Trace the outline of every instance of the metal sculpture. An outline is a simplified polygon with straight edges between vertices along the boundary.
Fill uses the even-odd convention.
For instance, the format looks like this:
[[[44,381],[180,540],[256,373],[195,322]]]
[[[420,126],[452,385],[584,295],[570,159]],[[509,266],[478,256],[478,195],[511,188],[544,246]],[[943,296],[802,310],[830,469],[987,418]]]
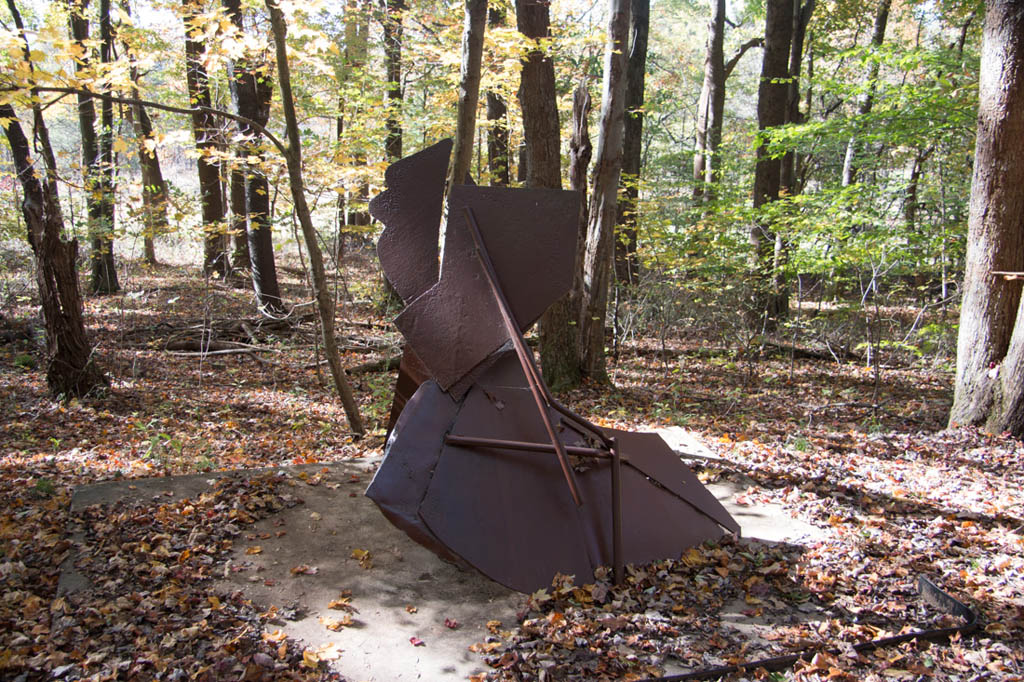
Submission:
[[[377,247],[383,271],[407,306],[395,320],[407,343],[400,370],[384,459],[366,493],[397,527],[447,560],[468,564],[508,587],[527,592],[549,584],[557,571],[587,580],[598,566],[611,564],[619,581],[624,562],[637,563],[678,554],[683,549],[740,527],[659,436],[598,427],[557,403],[544,383],[521,334],[572,284],[580,199],[578,193],[558,190],[456,186],[450,191],[442,261],[438,269],[438,244],[445,174],[452,142],[445,141],[393,164],[385,174],[388,189],[371,201],[370,212],[386,226]]]

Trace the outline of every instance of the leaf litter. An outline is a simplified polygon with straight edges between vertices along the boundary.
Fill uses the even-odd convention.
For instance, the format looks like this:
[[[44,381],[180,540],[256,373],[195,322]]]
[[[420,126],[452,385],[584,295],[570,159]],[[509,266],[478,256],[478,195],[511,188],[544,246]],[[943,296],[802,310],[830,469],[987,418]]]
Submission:
[[[644,429],[680,424],[700,435],[722,461],[699,461],[694,468],[703,481],[730,480],[742,486],[746,503],[772,502],[829,531],[825,539],[800,547],[731,538],[628,571],[626,585],[615,587],[606,572],[579,582],[565,575],[525,600],[518,623],[487,622],[487,638],[473,647],[490,670],[473,679],[642,679],[679,667],[696,668],[839,644],[851,646],[838,655],[817,652],[784,673],[748,673],[756,679],[1021,680],[1024,624],[1024,450],[1020,442],[965,429],[941,430],[950,398],[951,374],[919,363],[882,369],[883,401],[875,398],[868,367],[766,357],[740,367],[703,352],[703,339],[668,338],[675,360],[666,364],[642,337],[623,346],[611,369],[615,390],[584,387],[564,397],[575,409],[605,425]],[[238,592],[212,593],[213,579],[228,569],[227,554],[237,542],[257,552],[259,538],[244,535],[254,522],[298,500],[280,491],[282,479],[244,471],[222,479],[195,499],[121,503],[69,513],[71,492],[76,485],[103,480],[343,460],[380,452],[394,374],[361,375],[354,386],[372,435],[355,442],[309,349],[316,329],[307,320],[291,340],[282,336],[272,365],[241,355],[183,361],[159,351],[159,325],[203,318],[240,319],[251,307],[245,295],[208,290],[170,269],[138,278],[134,285],[167,302],[155,317],[145,296],[88,299],[90,329],[115,383],[106,395],[62,404],[50,401],[40,372],[23,371],[13,359],[25,349],[0,345],[0,466],[0,538],[0,675],[5,679],[332,679],[326,663],[346,654],[335,645],[309,649],[268,627],[288,609],[258,610]],[[945,643],[914,642],[871,654],[856,654],[851,644],[912,628],[949,625],[951,618],[921,605],[913,586],[922,573],[981,613],[980,632]],[[349,306],[343,333],[395,335],[369,306]],[[63,562],[74,560],[91,585],[77,592],[57,592]],[[329,605],[340,615],[323,624],[342,628],[356,608],[344,592]],[[306,471],[298,481],[356,494],[365,481],[346,486]],[[366,357],[361,351],[344,358],[349,366]],[[371,567],[369,555],[352,559]]]

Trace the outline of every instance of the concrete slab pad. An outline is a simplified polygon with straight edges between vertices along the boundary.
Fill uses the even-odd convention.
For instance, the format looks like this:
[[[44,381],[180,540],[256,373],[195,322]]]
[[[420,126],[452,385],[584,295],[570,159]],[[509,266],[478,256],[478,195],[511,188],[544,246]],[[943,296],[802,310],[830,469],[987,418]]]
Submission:
[[[343,652],[331,665],[348,680],[423,680],[462,679],[486,669],[481,657],[468,648],[490,636],[488,621],[500,621],[503,629],[512,628],[525,598],[475,573],[450,566],[394,528],[363,493],[378,462],[370,459],[345,463],[287,467],[289,493],[305,503],[284,510],[250,527],[235,543],[235,551],[216,590],[240,590],[261,609],[277,608],[278,620],[271,625],[315,648],[332,642]],[[257,472],[234,472],[102,483],[78,489],[72,500],[73,509],[125,499],[143,502],[162,502],[202,494],[218,475],[244,475]],[[790,517],[779,505],[738,505],[735,498],[747,489],[745,484],[711,484],[709,488],[743,526],[743,535],[776,542],[802,543],[822,535],[819,529]],[[60,580],[64,590],[88,588],[74,572],[70,558]],[[358,611],[349,613],[328,606],[343,596]],[[352,623],[334,632],[326,626],[348,615]]]

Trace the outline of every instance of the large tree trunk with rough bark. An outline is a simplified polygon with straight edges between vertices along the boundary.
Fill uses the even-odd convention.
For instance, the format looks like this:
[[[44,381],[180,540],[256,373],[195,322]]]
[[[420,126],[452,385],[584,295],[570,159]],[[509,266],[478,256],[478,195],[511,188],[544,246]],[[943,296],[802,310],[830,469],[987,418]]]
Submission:
[[[306,198],[302,170],[301,142],[291,85],[286,42],[287,30],[285,19],[277,0],[265,0],[269,12],[274,40],[283,111],[285,116],[287,144],[285,158],[289,176],[289,184],[295,211],[309,256],[313,294],[320,321],[325,353],[335,386],[343,405],[351,429],[360,436],[365,432],[354,397],[343,368],[334,331],[335,320],[333,300],[328,289],[322,255]]]
[[[582,369],[585,376],[597,382],[608,382],[605,360],[605,320],[612,269],[614,229],[617,213],[617,193],[622,165],[625,92],[626,49],[630,19],[630,0],[610,0],[608,31],[605,55],[601,117],[589,210],[589,220],[583,272]]]
[[[789,74],[788,67],[793,27],[794,0],[768,0],[767,6],[764,50],[757,108],[759,131],[785,124],[787,115],[789,87],[787,82]],[[776,309],[777,297],[773,295],[775,288],[776,237],[772,225],[762,218],[756,218],[748,233],[751,250],[751,270],[748,280],[748,298],[747,325],[752,332],[772,331],[783,311]],[[770,202],[778,200],[781,185],[782,165],[781,159],[768,153],[765,140],[761,140],[757,146],[753,198],[753,206],[755,210]]]
[[[1018,0],[989,0],[985,19],[980,73],[978,126],[970,204],[968,244],[957,353],[957,375],[949,425],[976,424],[994,433],[1008,431],[1019,437],[1024,436],[1024,302],[1021,279],[1007,279],[998,272],[1024,272],[1024,156],[1013,142],[1024,139],[1024,4]]]
[[[543,0],[516,0],[516,14],[518,31],[534,43],[534,48],[528,52],[523,62],[518,97],[521,105],[523,120],[524,150],[520,165],[525,167],[524,178],[526,186],[556,188],[561,187],[559,121],[557,109],[553,61],[539,41],[550,37],[550,24],[549,3]]]
[[[618,210],[618,233],[615,240],[615,272],[617,281],[633,285],[638,274],[637,245],[639,187],[641,167],[644,93],[649,21],[650,0],[631,0],[630,43],[626,70],[625,111],[621,187]]]
[[[77,241],[63,239],[64,227],[58,198],[53,156],[42,115],[37,107],[34,112],[35,128],[34,138],[42,144],[48,168],[38,170],[34,164],[32,150],[13,108],[8,104],[1,104],[0,117],[12,154],[17,175],[23,194],[22,212],[28,231],[27,237],[36,259],[36,276],[47,339],[47,362],[46,379],[52,394],[59,397],[83,396],[96,389],[106,387],[108,382],[93,354],[84,325],[82,300],[76,269]],[[15,20],[20,27],[20,16],[16,15]]]
[[[481,74],[482,53],[487,14],[487,0],[465,0],[465,14],[462,44],[461,74],[458,100],[456,133],[454,139],[453,160],[448,182],[449,186],[463,183],[471,166]]]
[[[561,188],[560,129],[557,107],[553,62],[539,42],[550,36],[550,17],[548,4],[540,0],[516,0],[517,30],[534,43],[534,49],[528,52],[523,62],[518,95],[522,111],[525,152],[520,161],[520,171],[525,165],[525,183],[527,187]],[[555,390],[563,390],[579,384],[578,329],[575,322],[579,315],[569,292],[551,305],[541,318],[539,332],[541,364],[545,381]]]
[[[211,108],[211,98],[208,75],[204,64],[205,50],[203,39],[203,29],[198,18],[202,11],[202,7],[198,0],[183,0],[184,8],[186,63],[186,80],[191,106],[196,107],[191,115],[194,137],[199,156],[197,163],[202,212],[202,224],[204,243],[204,273],[225,276],[228,272],[225,232],[225,210],[219,164],[212,155],[217,151],[218,131],[215,116],[197,107]]]

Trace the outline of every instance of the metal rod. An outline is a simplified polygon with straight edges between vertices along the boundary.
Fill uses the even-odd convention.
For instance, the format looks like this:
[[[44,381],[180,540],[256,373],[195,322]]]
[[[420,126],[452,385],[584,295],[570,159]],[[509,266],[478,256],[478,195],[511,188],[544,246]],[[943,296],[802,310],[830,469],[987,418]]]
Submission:
[[[448,434],[445,438],[445,443],[449,445],[472,447],[481,447],[510,450],[554,453],[555,449],[551,444],[487,438]],[[563,445],[567,454],[580,457],[605,458],[612,457],[609,453],[603,450],[596,448]]]
[[[464,207],[466,222],[475,245],[477,257],[480,261],[492,293],[495,298],[504,323],[512,341],[550,440],[554,448],[572,497],[577,506],[581,506],[582,502],[575,479],[564,448],[556,433],[547,410],[549,406],[544,397],[542,390],[543,383],[540,379],[531,354],[527,350],[519,328],[512,315],[510,308],[501,288],[474,215],[470,207]]]
[[[613,577],[616,585],[621,585],[624,579],[623,570],[622,541],[621,506],[621,456],[617,444],[617,439],[611,438],[611,447],[610,451],[611,457],[612,513]]]

